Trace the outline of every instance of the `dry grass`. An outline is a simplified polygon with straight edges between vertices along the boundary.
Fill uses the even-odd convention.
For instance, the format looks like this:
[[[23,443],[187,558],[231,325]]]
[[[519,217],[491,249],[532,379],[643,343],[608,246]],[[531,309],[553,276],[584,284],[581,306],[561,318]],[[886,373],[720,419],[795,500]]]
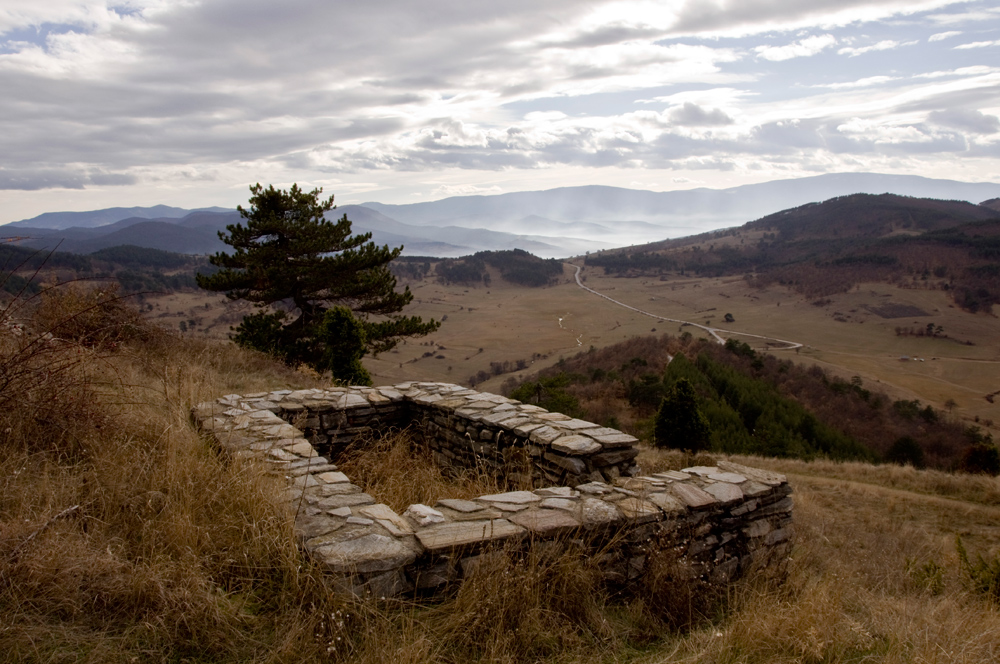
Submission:
[[[596,561],[569,548],[504,551],[488,558],[468,582],[442,598],[393,601],[336,596],[324,576],[296,549],[288,515],[269,500],[276,487],[254,466],[220,456],[197,436],[187,417],[190,405],[222,394],[316,384],[311,379],[230,346],[183,340],[148,329],[143,334],[100,349],[71,341],[33,346],[6,327],[0,334],[0,371],[23,382],[1,383],[0,492],[0,662],[247,662],[619,662],[986,662],[1000,659],[1000,611],[966,585],[953,542],[959,534],[972,556],[996,557],[1000,551],[1000,516],[991,489],[978,478],[848,464],[802,465],[753,460],[789,473],[795,490],[797,539],[786,584],[776,588],[746,583],[733,588],[712,614],[662,578],[634,597],[616,596],[597,581]],[[452,480],[411,473],[404,444],[385,445],[403,475],[393,480],[374,467],[366,479],[400,504],[423,500],[409,485],[433,482],[426,501],[456,491]],[[643,452],[649,470],[709,461]]]
[[[409,505],[418,503],[432,505],[440,498],[460,498],[469,499],[506,490],[499,477],[486,473],[484,468],[474,468],[460,471],[451,469],[447,472],[435,463],[428,451],[415,444],[407,431],[394,430],[358,440],[344,452],[342,460],[338,462],[340,469],[380,502],[387,504],[398,512],[404,511]]]

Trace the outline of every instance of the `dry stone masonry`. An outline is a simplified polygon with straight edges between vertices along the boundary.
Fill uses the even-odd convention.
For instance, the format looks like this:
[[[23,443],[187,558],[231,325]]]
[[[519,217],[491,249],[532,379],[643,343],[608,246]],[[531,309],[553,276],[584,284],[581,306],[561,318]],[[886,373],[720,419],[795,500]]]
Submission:
[[[635,463],[636,439],[624,433],[499,396],[448,384],[419,382],[378,388],[356,387],[229,395],[193,408],[194,421],[224,449],[262,461],[270,471],[287,479],[283,499],[294,509],[296,531],[306,552],[321,559],[350,591],[385,596],[441,588],[459,580],[496,547],[546,539],[585,548],[598,558],[608,579],[625,584],[639,578],[660,561],[668,561],[709,582],[721,584],[752,569],[781,575],[791,546],[791,492],[784,476],[727,462],[643,476]],[[443,467],[487,467],[512,486],[530,486],[534,490],[514,490],[467,500],[443,497],[432,506],[415,504],[400,514],[377,501],[337,468],[335,460],[355,438],[391,427],[409,427]]]

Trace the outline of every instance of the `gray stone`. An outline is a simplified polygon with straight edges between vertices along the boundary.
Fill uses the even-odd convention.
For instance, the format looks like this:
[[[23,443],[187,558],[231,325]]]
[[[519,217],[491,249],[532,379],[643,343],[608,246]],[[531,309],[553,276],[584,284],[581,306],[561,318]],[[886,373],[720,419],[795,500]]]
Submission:
[[[577,475],[583,475],[587,470],[586,465],[580,458],[563,456],[558,454],[546,452],[543,456],[545,459],[556,465]]]
[[[578,521],[565,511],[544,509],[529,509],[509,517],[510,521],[525,528],[535,534],[540,535],[555,537],[567,534],[581,525]]]
[[[480,511],[486,508],[482,505],[473,501],[458,499],[442,499],[436,502],[436,506],[441,506],[460,512],[467,513]]]
[[[374,504],[376,500],[366,493],[356,493],[354,494],[335,495],[324,498],[316,503],[318,507],[328,510],[333,508],[357,506]]]
[[[752,522],[747,526],[742,529],[743,533],[748,537],[752,538],[761,537],[771,532],[772,528],[769,522],[765,519],[761,519]]]
[[[318,555],[336,572],[350,572],[367,573],[392,570],[413,563],[417,555],[415,550],[399,539],[375,533],[371,533],[348,540],[335,542],[315,549],[314,553]]]
[[[612,492],[612,487],[602,482],[593,481],[588,483],[578,485],[574,488],[581,493],[593,495],[603,495]]]
[[[717,473],[708,475],[708,479],[719,482],[726,482],[736,484],[744,483],[748,478],[742,475],[735,473],[724,472],[722,473]]]
[[[683,472],[690,474],[706,477],[712,474],[720,473],[719,467],[695,466],[682,469]]]
[[[724,482],[718,482],[720,483],[710,484],[703,487],[704,491],[710,494],[723,504],[732,503],[743,499],[743,493],[737,485]]]
[[[639,441],[633,436],[619,432],[618,433],[599,435],[589,429],[586,433],[600,443],[603,447],[610,448],[628,447],[636,444]]]
[[[751,480],[770,486],[777,486],[786,483],[786,478],[784,475],[760,469],[752,468],[738,464],[726,461],[720,461],[718,464],[719,469],[726,472],[730,472],[742,475]]]
[[[623,521],[623,515],[615,506],[599,499],[593,498],[584,498],[581,502],[581,520],[586,527],[605,526],[617,523]]]
[[[385,527],[385,523],[393,524],[393,528],[386,528],[395,535],[402,534],[413,534],[413,529],[409,523],[388,506],[384,504],[376,504],[358,508],[358,512],[366,517],[377,520]]]
[[[544,497],[565,498],[574,498],[578,493],[569,487],[547,487],[533,491],[536,495]]]
[[[573,511],[578,507],[578,501],[567,498],[544,498],[539,504],[539,508]]]
[[[515,537],[523,536],[525,529],[504,519],[447,523],[431,526],[420,530],[416,536],[420,542],[428,551],[432,553],[478,543],[503,541]]]
[[[682,511],[687,508],[678,499],[667,493],[652,493],[647,496],[647,500],[655,505],[668,514],[670,513]]]
[[[628,497],[619,501],[615,505],[624,515],[628,519],[637,523],[644,523],[658,519],[662,515],[659,509],[655,504],[633,497]]]
[[[691,484],[685,483],[676,483],[669,485],[669,489],[684,503],[690,507],[695,508],[705,507],[711,505],[717,504],[716,498],[708,493]]]
[[[556,439],[565,434],[564,433],[546,425],[535,429],[530,432],[529,439],[535,443],[546,446]]]
[[[374,520],[368,518],[353,516],[347,518],[346,522],[350,525],[357,525],[366,526],[374,524]]]
[[[394,570],[370,578],[362,587],[362,594],[369,595],[382,599],[393,597],[409,592],[413,589],[413,585],[407,580],[400,570]]]
[[[445,522],[445,518],[442,513],[426,505],[420,504],[412,504],[404,512],[404,516],[410,519],[419,526],[429,526],[433,524]]]
[[[342,472],[324,472],[316,476],[319,480],[325,483],[332,484],[348,482],[351,480]]]
[[[324,484],[314,488],[317,494],[324,497],[335,495],[353,494],[362,492],[361,487],[350,483],[338,483],[334,484]]]
[[[538,502],[542,499],[529,491],[514,491],[510,492],[480,496],[476,500],[492,503],[523,504]]]
[[[551,448],[555,451],[570,455],[589,455],[602,449],[601,444],[590,438],[580,435],[569,435],[557,439],[551,442]]]

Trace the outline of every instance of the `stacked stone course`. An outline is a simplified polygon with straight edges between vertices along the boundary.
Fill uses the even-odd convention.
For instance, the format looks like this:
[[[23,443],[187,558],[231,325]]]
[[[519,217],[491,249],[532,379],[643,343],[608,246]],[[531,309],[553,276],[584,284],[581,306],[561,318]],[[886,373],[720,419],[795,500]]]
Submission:
[[[198,425],[223,447],[239,455],[258,459],[288,482],[281,498],[294,507],[296,531],[306,551],[322,560],[350,591],[384,596],[443,587],[467,575],[491,548],[534,540],[557,540],[566,546],[582,547],[599,560],[607,578],[624,583],[641,578],[656,560],[668,557],[692,575],[721,584],[753,568],[780,575],[792,543],[790,488],[783,476],[726,462],[643,476],[635,463],[637,441],[627,434],[499,396],[444,383],[404,383],[390,387],[287,391],[227,396],[197,406],[192,413]],[[464,500],[442,497],[434,506],[412,505],[401,515],[381,504],[336,468],[337,457],[356,437],[390,427],[410,427],[418,441],[430,448],[441,466],[457,468],[482,467],[495,472],[513,486],[533,486],[535,490],[516,490]]]

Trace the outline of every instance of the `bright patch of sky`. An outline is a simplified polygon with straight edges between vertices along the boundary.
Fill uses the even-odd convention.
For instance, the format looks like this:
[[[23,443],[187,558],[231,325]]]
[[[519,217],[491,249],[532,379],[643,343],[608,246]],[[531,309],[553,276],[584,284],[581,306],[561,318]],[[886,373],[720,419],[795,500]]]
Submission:
[[[324,187],[342,203],[370,200],[400,203],[466,193],[495,193],[581,184],[603,184],[660,190],[698,186],[721,187],[829,172],[884,172],[977,181],[1000,181],[1000,8],[988,1],[904,0],[510,0],[501,4],[390,0],[372,6],[311,0],[118,0],[5,0],[0,15],[0,222],[29,217],[46,211],[164,203],[181,206],[236,205],[254,182]]]

